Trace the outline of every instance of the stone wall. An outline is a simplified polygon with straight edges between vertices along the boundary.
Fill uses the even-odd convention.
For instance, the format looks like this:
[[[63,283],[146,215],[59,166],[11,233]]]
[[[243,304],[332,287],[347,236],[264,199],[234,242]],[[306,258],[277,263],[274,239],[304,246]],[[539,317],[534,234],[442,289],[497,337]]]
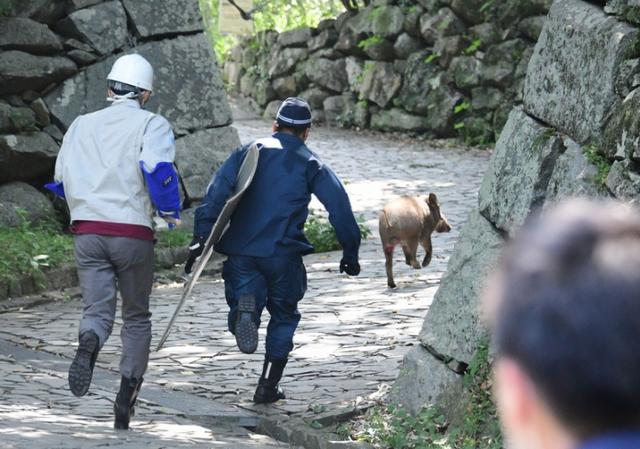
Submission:
[[[177,139],[177,162],[192,198],[202,197],[213,170],[239,142],[236,130],[230,126],[232,117],[218,66],[208,38],[205,34],[197,0],[108,0],[0,0],[0,225],[14,226],[20,222],[18,208],[27,209],[27,217],[34,221],[55,215],[49,196],[43,192],[42,185],[51,180],[55,159],[65,131],[77,115],[106,107],[106,76],[114,60],[122,54],[136,52],[146,57],[155,68],[155,92],[147,108],[163,115],[172,123]]]
[[[640,9],[634,1],[610,0],[605,7],[579,0],[555,0],[529,63],[524,89],[523,105],[513,108],[498,141],[480,191],[478,205],[463,228],[444,278],[426,318],[419,339],[419,345],[405,357],[404,366],[393,390],[393,400],[403,404],[414,413],[427,404],[438,404],[453,418],[464,409],[465,396],[461,394],[463,374],[479,347],[488,338],[479,318],[479,296],[488,271],[494,264],[505,241],[515,233],[533,210],[570,196],[615,198],[633,203],[640,201],[640,119],[638,113],[640,93]]]
[[[324,20],[315,29],[305,28],[280,33],[266,31],[245,40],[233,50],[224,68],[224,77],[230,88],[254,100],[258,109],[271,119],[282,99],[297,94],[307,99],[315,110],[316,120],[357,128],[372,128],[387,131],[427,132],[439,137],[463,136],[469,144],[491,143],[502,128],[513,105],[522,103],[525,70],[552,0],[379,0],[357,13],[344,13],[335,20]]]

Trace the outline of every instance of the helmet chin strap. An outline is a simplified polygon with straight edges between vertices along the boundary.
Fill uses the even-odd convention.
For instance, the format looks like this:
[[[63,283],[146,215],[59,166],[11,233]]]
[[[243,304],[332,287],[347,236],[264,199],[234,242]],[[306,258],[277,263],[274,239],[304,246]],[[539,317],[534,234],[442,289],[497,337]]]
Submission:
[[[139,93],[129,92],[128,93],[124,95],[120,95],[114,94],[112,96],[108,96],[106,100],[109,102],[113,102],[132,99],[136,99],[139,97]]]

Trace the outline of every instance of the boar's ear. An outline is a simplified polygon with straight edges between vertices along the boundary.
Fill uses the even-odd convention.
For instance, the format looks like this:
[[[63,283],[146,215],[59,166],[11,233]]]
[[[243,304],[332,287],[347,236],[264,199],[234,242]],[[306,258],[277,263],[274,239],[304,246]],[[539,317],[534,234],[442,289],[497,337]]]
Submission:
[[[438,200],[435,194],[434,193],[430,193],[427,200],[428,205],[432,206],[433,207],[438,207]]]

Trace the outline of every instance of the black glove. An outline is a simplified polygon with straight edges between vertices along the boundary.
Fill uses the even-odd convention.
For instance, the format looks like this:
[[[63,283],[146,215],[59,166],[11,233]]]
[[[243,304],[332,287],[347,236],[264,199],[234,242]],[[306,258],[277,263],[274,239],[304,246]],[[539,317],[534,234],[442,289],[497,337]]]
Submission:
[[[185,265],[185,273],[190,274],[193,266],[198,257],[202,255],[206,241],[206,237],[202,236],[199,237],[195,236],[189,245],[189,257]]]
[[[360,266],[358,262],[348,262],[343,258],[340,263],[340,273],[346,272],[348,275],[353,276],[358,276],[360,272]]]

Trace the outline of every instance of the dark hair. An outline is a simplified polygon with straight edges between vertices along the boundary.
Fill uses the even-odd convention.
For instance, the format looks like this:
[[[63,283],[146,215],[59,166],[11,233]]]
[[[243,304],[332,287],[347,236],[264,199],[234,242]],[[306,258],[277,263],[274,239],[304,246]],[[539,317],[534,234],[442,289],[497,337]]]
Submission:
[[[563,204],[530,221],[523,229],[508,248],[486,294],[487,305],[492,309],[493,340],[497,357],[508,357],[520,364],[556,415],[577,437],[584,438],[603,432],[619,429],[640,428],[640,214],[619,203],[574,201]]]
[[[135,86],[124,83],[118,81],[108,80],[108,86],[111,91],[117,95],[125,95],[129,93],[133,93],[137,95],[145,91]]]
[[[310,124],[300,125],[293,126],[295,125],[286,124],[276,119],[278,126],[278,130],[284,132],[288,132],[293,134],[299,137],[301,137],[304,132],[312,126]]]

